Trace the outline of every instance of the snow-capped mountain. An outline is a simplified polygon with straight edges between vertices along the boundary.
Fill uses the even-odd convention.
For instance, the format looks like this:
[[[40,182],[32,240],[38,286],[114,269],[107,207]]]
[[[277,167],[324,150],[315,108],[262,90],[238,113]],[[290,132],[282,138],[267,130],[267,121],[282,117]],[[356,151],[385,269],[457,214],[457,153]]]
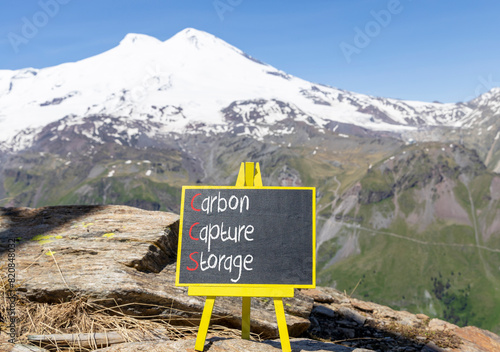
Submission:
[[[181,133],[212,133],[232,131],[239,134],[248,134],[261,139],[268,134],[276,122],[289,118],[315,126],[318,130],[338,128],[339,123],[361,126],[368,130],[400,132],[414,129],[419,126],[460,126],[473,109],[469,105],[429,103],[372,97],[305,81],[259,61],[210,34],[189,27],[163,42],[152,37],[138,34],[128,34],[117,47],[98,55],[79,61],[42,69],[0,70],[0,144],[4,149],[19,150],[30,146],[34,135],[50,123],[61,121],[56,128],[62,129],[68,124],[81,124],[85,118],[92,116],[106,116],[128,121],[121,128],[116,127],[117,139],[131,121],[141,122],[150,127],[145,131],[150,137],[156,134]],[[283,130],[274,133],[287,133]]]
[[[42,69],[0,70],[0,206],[12,207],[75,204],[123,204],[150,210],[180,211],[182,185],[234,185],[241,161],[259,161],[264,186],[316,186],[317,195],[317,278],[324,283],[358,293],[404,309],[430,307],[422,313],[435,317],[450,316],[463,322],[489,322],[498,329],[500,319],[491,320],[491,306],[499,306],[500,298],[496,293],[500,261],[493,255],[500,242],[500,175],[500,135],[500,88],[462,104],[439,104],[373,97],[305,81],[259,61],[210,34],[189,28],[164,42],[148,36],[129,33],[118,46],[99,55],[76,62]],[[395,278],[389,294],[378,285],[389,277]],[[408,278],[415,279],[416,285],[408,285]],[[486,289],[471,291],[470,286]]]

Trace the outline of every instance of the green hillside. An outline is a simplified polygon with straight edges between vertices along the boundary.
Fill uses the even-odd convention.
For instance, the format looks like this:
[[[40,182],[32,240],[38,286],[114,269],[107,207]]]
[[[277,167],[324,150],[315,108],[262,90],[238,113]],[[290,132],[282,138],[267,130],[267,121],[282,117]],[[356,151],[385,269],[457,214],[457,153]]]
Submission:
[[[458,325],[474,325],[500,332],[500,252],[498,248],[500,232],[496,219],[500,208],[500,199],[496,185],[500,177],[487,171],[475,154],[461,147],[430,144],[425,146],[408,148],[392,158],[382,161],[373,167],[360,181],[359,202],[345,211],[350,216],[343,218],[341,227],[337,233],[321,245],[318,251],[318,278],[321,285],[331,285],[361,298],[397,308],[443,318]],[[338,255],[348,250],[350,255]]]

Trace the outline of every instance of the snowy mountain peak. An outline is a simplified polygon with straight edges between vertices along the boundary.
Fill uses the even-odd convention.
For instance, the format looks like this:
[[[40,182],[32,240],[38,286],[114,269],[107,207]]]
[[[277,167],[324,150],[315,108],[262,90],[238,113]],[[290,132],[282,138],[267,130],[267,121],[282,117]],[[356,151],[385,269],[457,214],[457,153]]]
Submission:
[[[199,30],[192,28],[187,28],[179,32],[170,39],[178,38],[178,37],[187,39],[190,41],[198,40],[201,41],[222,41],[222,40],[209,33]]]
[[[499,100],[500,96],[500,87],[495,87],[493,88],[492,88],[487,92],[482,95],[483,99],[492,99]]]
[[[488,91],[478,96],[477,97],[470,101],[470,104],[474,106],[478,106],[490,104],[492,102],[497,105],[500,101],[500,87],[494,87]]]
[[[165,45],[171,47],[176,47],[182,50],[193,50],[191,49],[199,50],[220,51],[229,49],[243,55],[242,51],[219,38],[209,33],[192,28],[187,28],[179,32],[169,39],[165,41]]]
[[[132,33],[128,33],[120,42],[120,46],[129,45],[157,45],[162,43],[161,41],[154,37],[142,34]]]
[[[208,33],[191,28],[186,28],[164,42],[147,35],[131,33],[125,36],[118,46],[98,55],[75,62],[38,70],[30,69],[11,71],[0,71],[0,146],[27,128],[39,129],[73,115],[72,123],[81,123],[82,119],[104,116],[144,122],[152,129],[149,133],[188,133],[196,130],[195,126],[203,126],[199,131],[208,133],[233,130],[262,137],[278,122],[291,119],[316,126],[320,130],[331,128],[336,129],[339,123],[361,126],[368,129],[399,132],[431,125],[459,126],[470,111],[470,107],[465,105],[424,103],[371,97],[315,84],[290,75],[251,57],[239,49]]]

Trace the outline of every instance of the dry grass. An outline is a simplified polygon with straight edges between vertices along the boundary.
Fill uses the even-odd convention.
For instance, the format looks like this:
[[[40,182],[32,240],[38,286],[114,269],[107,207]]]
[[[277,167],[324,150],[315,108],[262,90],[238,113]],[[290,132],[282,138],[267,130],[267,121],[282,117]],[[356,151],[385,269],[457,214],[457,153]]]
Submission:
[[[16,313],[17,317],[16,328],[18,336],[16,343],[28,343],[28,335],[73,334],[89,333],[118,332],[127,342],[155,339],[160,335],[171,340],[190,338],[195,338],[198,329],[197,325],[191,326],[175,326],[169,323],[169,317],[134,317],[121,312],[125,305],[104,306],[98,301],[83,297],[74,299],[70,301],[57,304],[40,303],[32,302],[20,296],[16,304]],[[0,302],[0,317],[7,317],[7,307],[6,303],[7,283],[5,275],[2,275],[7,271],[0,269]],[[208,332],[210,336],[229,337],[241,337],[241,330],[232,329],[222,326],[212,325]],[[49,348],[56,351],[80,352],[94,350],[80,346],[71,348],[53,345]],[[1,330],[5,331],[7,324],[4,320],[0,320]],[[260,340],[259,335],[252,335],[253,339]],[[137,305],[137,303],[130,303],[130,305]],[[171,307],[163,307],[167,310]]]
[[[433,341],[438,347],[445,348],[457,348],[462,344],[461,339],[452,333],[447,331],[435,331],[429,330],[424,327],[420,328],[399,324],[395,323],[391,323],[386,329],[390,332],[398,334],[408,339],[413,340],[418,340],[418,336],[426,342]]]

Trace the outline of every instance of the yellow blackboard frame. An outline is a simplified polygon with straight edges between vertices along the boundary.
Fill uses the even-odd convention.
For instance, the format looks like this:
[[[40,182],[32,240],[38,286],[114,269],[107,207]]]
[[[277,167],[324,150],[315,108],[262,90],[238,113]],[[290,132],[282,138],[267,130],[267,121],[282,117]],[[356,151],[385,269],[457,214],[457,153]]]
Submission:
[[[291,348],[282,297],[294,297],[294,288],[314,288],[316,280],[316,255],[315,251],[316,243],[316,238],[315,234],[316,228],[316,195],[315,188],[305,187],[304,188],[313,190],[312,218],[313,228],[312,234],[313,248],[313,280],[311,285],[294,285],[228,284],[182,284],[182,286],[188,286],[188,295],[193,296],[206,296],[206,299],[195,344],[195,351],[203,351],[216,296],[223,296],[242,297],[242,339],[250,339],[250,321],[251,297],[272,297],[274,303],[282,351],[287,352],[291,352]],[[206,188],[232,189],[253,187],[254,188],[263,188],[259,163],[247,162],[241,164],[235,187],[206,186]],[[176,285],[180,286],[179,282],[179,273],[181,249],[181,243],[179,241],[176,276]],[[181,208],[180,231],[182,231],[183,217],[183,208]],[[182,207],[184,204],[184,189],[182,195]],[[271,188],[288,189],[280,187],[269,187]],[[182,233],[179,233],[179,240],[182,241],[181,237]],[[191,186],[191,188],[203,188],[201,187]],[[287,187],[291,189],[298,189],[293,187]]]

